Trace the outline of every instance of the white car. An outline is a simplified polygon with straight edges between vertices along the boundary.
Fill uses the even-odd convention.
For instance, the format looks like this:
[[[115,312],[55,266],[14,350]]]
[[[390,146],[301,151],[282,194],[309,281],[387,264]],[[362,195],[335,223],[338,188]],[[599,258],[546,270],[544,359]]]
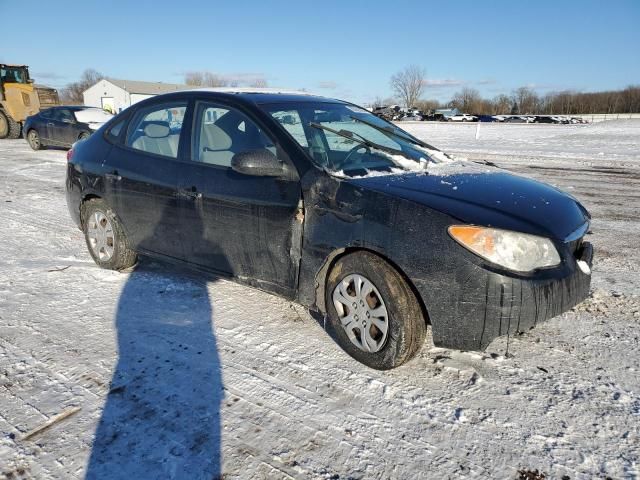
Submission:
[[[477,121],[477,117],[472,115],[466,114],[458,114],[453,116],[449,117],[449,121],[460,122],[470,122]]]

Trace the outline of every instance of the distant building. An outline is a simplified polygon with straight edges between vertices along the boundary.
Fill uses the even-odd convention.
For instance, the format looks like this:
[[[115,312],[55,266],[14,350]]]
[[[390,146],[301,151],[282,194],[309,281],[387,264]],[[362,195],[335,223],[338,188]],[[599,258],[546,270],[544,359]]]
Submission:
[[[446,109],[437,109],[435,110],[435,114],[441,114],[445,117],[448,118],[457,115],[461,113],[457,108],[450,108]]]
[[[101,80],[83,92],[84,104],[88,106],[103,108],[111,111],[117,113],[130,106],[144,99],[160,94],[193,88],[187,85],[115,79],[113,78],[106,78]]]

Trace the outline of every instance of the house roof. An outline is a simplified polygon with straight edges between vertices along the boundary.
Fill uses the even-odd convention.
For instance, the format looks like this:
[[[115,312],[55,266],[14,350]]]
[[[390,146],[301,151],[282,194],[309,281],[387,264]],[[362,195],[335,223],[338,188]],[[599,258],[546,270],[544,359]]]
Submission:
[[[143,94],[154,95],[189,89],[194,88],[187,85],[181,84],[173,84],[157,82],[152,82],[118,79],[108,77],[104,80],[106,80],[115,85],[130,93],[137,94]]]

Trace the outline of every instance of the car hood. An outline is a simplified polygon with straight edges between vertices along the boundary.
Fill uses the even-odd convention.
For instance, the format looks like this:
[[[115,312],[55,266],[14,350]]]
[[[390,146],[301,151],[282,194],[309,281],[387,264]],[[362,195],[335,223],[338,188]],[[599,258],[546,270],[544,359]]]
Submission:
[[[506,229],[564,240],[586,223],[590,217],[585,208],[572,196],[544,183],[493,168],[483,168],[470,162],[459,162],[458,167],[432,165],[426,173],[409,173],[398,175],[367,176],[347,179],[350,183],[363,188],[402,198],[431,208],[452,216],[466,223]]]

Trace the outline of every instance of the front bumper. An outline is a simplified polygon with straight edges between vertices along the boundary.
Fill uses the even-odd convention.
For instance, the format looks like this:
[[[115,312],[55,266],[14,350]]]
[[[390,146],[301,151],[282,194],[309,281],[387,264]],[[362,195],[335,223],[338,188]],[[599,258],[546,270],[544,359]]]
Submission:
[[[456,273],[455,287],[449,290],[446,302],[439,302],[428,309],[433,331],[434,344],[439,347],[451,348],[463,350],[484,350],[496,337],[526,332],[539,323],[565,312],[588,297],[590,288],[591,275],[578,267],[577,260],[582,260],[591,267],[593,259],[593,247],[585,241],[575,255],[575,261],[559,275],[540,279],[534,278],[513,277],[494,272],[473,264],[468,264]],[[428,286],[417,285],[419,291]]]

